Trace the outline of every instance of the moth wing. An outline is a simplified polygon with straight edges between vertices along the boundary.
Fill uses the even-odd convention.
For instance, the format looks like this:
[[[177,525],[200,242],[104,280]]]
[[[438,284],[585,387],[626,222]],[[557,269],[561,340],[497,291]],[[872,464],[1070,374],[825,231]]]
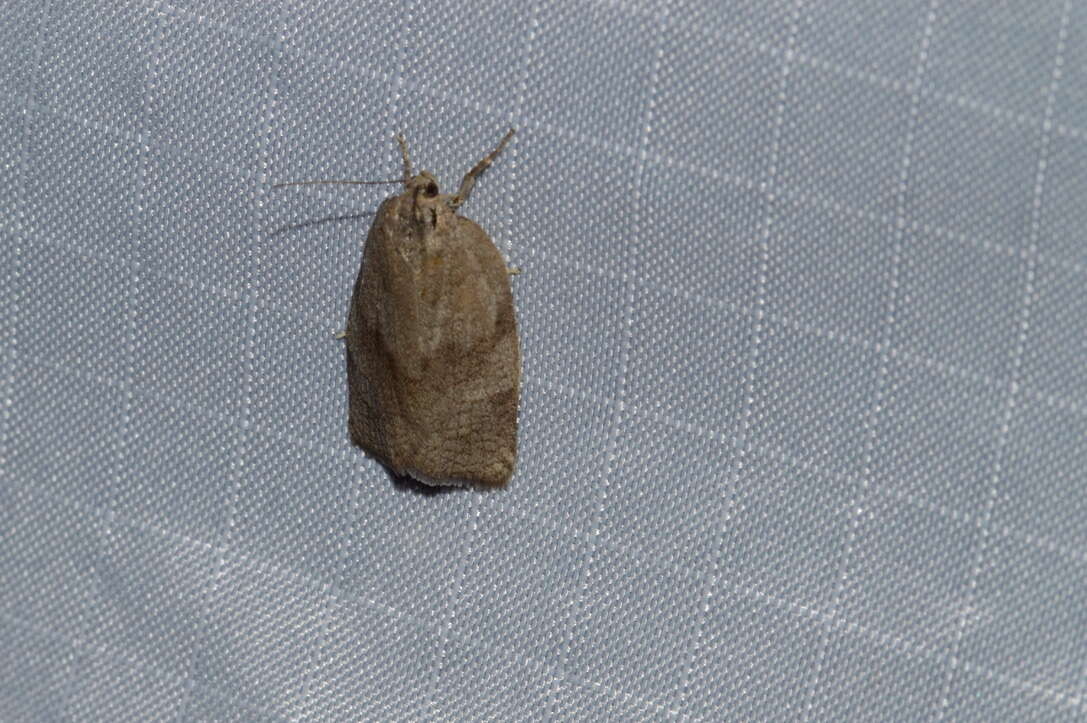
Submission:
[[[517,412],[520,382],[520,353],[511,289],[504,259],[478,224],[461,217],[427,240],[398,238],[380,212],[370,232],[349,315],[347,341],[349,426],[353,441],[399,474],[408,474],[428,484],[474,484],[502,487],[512,475],[517,445]],[[438,249],[441,253],[419,252],[420,248]]]
[[[396,395],[392,369],[394,360],[388,356],[389,345],[384,341],[382,330],[391,326],[385,318],[388,308],[386,281],[388,277],[389,253],[396,236],[390,217],[393,198],[386,201],[379,209],[365,241],[363,257],[352,294],[345,337],[348,392],[348,429],[352,442],[398,473],[397,459],[402,456],[396,442],[402,435],[397,426],[399,400]]]

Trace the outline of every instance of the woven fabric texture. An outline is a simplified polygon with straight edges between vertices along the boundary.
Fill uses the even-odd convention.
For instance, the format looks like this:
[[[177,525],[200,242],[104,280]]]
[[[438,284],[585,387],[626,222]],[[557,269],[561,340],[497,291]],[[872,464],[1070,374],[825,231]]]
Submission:
[[[1087,4],[1068,0],[737,0],[474,2],[9,0],[0,14],[0,365],[0,720],[643,720],[1087,720]],[[524,352],[519,466],[508,490],[425,495],[399,485],[347,440],[342,328],[365,234],[386,187],[270,189],[271,182],[312,178],[391,178],[400,172],[394,133],[406,134],[417,166],[436,172],[446,190],[513,125],[519,132],[463,208],[525,272],[513,281]]]

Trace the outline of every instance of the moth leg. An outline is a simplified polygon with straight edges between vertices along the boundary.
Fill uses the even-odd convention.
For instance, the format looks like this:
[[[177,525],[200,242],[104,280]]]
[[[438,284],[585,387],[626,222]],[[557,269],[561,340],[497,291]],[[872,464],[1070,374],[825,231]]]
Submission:
[[[402,134],[399,134],[395,137],[400,148],[403,166],[403,179],[405,187],[413,176],[413,172],[406,140]]]
[[[511,128],[505,135],[495,149],[476,164],[464,177],[457,192],[449,201],[450,207],[455,210],[468,200],[477,178],[492,164],[494,160],[504,149],[516,130]]]
[[[341,332],[337,332],[334,336],[335,339],[342,339],[346,337],[346,331],[339,331]]]
[[[507,273],[510,275],[519,275],[522,273],[522,269],[520,267],[512,265],[507,267]]]

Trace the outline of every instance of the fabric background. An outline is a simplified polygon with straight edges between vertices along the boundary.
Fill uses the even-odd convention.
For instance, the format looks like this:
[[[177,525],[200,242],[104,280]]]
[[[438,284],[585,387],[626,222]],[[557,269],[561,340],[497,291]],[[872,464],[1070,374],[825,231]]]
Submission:
[[[4,720],[548,719],[1085,720],[1087,710],[1087,5],[1069,0],[484,2],[7,1],[0,16],[0,266],[4,301],[0,513],[0,717]],[[389,178],[400,171],[393,133],[407,134],[417,166],[436,171],[447,189],[513,124],[520,132],[464,208],[525,271],[514,283],[525,356],[519,467],[508,491],[425,495],[400,487],[346,440],[342,327],[366,229],[386,188],[269,189],[269,182],[319,177]]]

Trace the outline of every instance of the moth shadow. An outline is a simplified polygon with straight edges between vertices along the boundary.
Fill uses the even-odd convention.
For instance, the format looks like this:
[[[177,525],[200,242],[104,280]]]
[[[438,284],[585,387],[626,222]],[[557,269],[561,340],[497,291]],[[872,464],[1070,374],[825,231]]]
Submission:
[[[427,485],[407,475],[398,475],[388,468],[384,468],[394,487],[399,491],[429,497],[466,490],[466,488],[454,486],[435,486]]]
[[[325,224],[333,223],[351,220],[360,220],[366,218],[373,218],[377,213],[372,211],[352,214],[325,217],[303,222],[290,224],[268,229],[269,236],[276,236]]]

